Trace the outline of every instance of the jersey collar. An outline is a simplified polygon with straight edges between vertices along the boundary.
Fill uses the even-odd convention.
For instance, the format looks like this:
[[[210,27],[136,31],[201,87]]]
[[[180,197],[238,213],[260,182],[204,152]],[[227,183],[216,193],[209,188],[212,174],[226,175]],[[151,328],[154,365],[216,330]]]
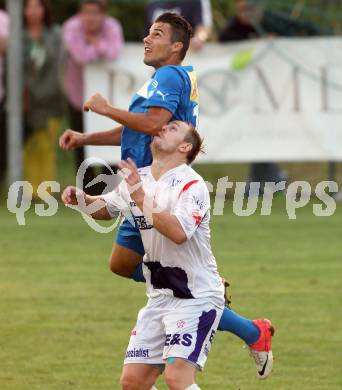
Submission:
[[[176,167],[169,170],[162,175],[157,181],[157,182],[166,180],[168,177],[176,173],[181,172],[188,166],[186,163],[184,163]],[[150,167],[149,175],[150,173],[151,178],[155,181],[156,181],[153,176]]]

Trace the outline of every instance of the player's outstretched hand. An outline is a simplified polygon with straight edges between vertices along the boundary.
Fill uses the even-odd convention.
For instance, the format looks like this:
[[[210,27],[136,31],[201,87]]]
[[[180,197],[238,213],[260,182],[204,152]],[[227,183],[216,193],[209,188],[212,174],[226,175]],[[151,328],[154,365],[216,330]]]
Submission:
[[[120,172],[120,176],[122,176],[128,184],[132,186],[141,182],[140,176],[137,168],[135,164],[132,159],[128,158],[129,159],[120,161],[118,165],[121,171]]]
[[[78,148],[84,146],[83,139],[83,134],[72,130],[68,129],[64,131],[64,133],[60,136],[59,141],[59,145],[62,150],[70,151]]]
[[[79,200],[83,197],[84,200],[85,193],[81,190],[73,186],[67,186],[60,197],[65,205],[77,205],[79,204]]]
[[[127,160],[123,160],[118,164],[120,169],[119,175],[123,177],[127,183],[129,187],[130,195],[134,192],[138,192],[138,190],[142,191],[142,185],[140,175],[137,167],[132,159],[128,158]],[[141,195],[143,194],[141,191]]]
[[[101,115],[106,115],[108,107],[109,107],[109,103],[101,94],[97,93],[89,98],[84,104],[83,108],[85,112],[92,111]]]

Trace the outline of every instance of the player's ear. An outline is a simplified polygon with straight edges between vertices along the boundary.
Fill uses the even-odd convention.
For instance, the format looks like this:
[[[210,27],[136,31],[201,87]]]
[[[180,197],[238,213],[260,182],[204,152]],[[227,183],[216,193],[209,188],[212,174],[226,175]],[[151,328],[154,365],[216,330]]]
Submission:
[[[178,53],[180,53],[182,51],[183,47],[183,43],[181,42],[174,42],[173,45],[173,52]]]
[[[190,152],[192,148],[193,147],[191,143],[185,142],[183,142],[179,147],[179,151],[182,153],[186,153],[186,154]]]

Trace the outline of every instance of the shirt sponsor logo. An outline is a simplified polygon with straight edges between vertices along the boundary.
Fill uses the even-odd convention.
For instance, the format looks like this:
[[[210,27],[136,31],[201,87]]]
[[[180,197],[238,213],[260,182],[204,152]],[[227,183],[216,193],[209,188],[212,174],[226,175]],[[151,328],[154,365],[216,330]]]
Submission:
[[[195,224],[198,225],[201,223],[202,218],[200,214],[197,210],[196,210],[192,212],[192,216],[195,221]]]
[[[172,180],[171,187],[175,187],[180,183],[183,181],[180,179],[173,178]]]
[[[198,197],[194,195],[192,198],[192,203],[197,206],[198,206],[201,211],[204,207],[204,201],[199,198]]]
[[[149,349],[145,349],[141,348],[139,349],[133,348],[135,349],[127,350],[126,354],[126,358],[130,358],[134,357],[139,358],[149,358]]]
[[[192,342],[192,335],[188,333],[183,334],[183,335],[176,333],[174,334],[168,334],[166,335],[165,346],[177,345],[181,345],[187,347],[191,346]]]
[[[145,230],[152,229],[153,227],[153,225],[149,224],[147,221],[145,216],[135,216],[133,217],[137,228],[140,230]]]

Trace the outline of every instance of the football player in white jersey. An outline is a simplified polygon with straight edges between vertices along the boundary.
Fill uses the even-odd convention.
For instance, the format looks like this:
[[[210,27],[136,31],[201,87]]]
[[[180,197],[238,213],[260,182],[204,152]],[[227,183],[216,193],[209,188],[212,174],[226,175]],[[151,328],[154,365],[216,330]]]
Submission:
[[[199,388],[195,383],[196,369],[201,370],[205,364],[224,306],[223,285],[218,273],[215,259],[211,251],[209,222],[210,196],[204,180],[189,166],[201,149],[202,140],[196,130],[189,124],[177,120],[163,127],[158,136],[154,137],[151,147],[153,158],[152,166],[137,169],[132,160],[122,161],[120,166],[125,175],[125,179],[116,190],[108,194],[95,197],[87,195],[73,187],[67,187],[63,193],[62,198],[65,204],[77,205],[97,219],[111,219],[121,210],[127,215],[128,209],[132,221],[140,229],[145,251],[143,270],[147,287],[148,303],[139,313],[136,325],[132,332],[125,359],[121,380],[123,390],[150,390],[162,370],[165,366],[165,382],[171,390],[179,389],[194,390]],[[97,209],[89,212],[89,206],[93,206],[97,202]],[[267,358],[271,358],[271,336]]]

